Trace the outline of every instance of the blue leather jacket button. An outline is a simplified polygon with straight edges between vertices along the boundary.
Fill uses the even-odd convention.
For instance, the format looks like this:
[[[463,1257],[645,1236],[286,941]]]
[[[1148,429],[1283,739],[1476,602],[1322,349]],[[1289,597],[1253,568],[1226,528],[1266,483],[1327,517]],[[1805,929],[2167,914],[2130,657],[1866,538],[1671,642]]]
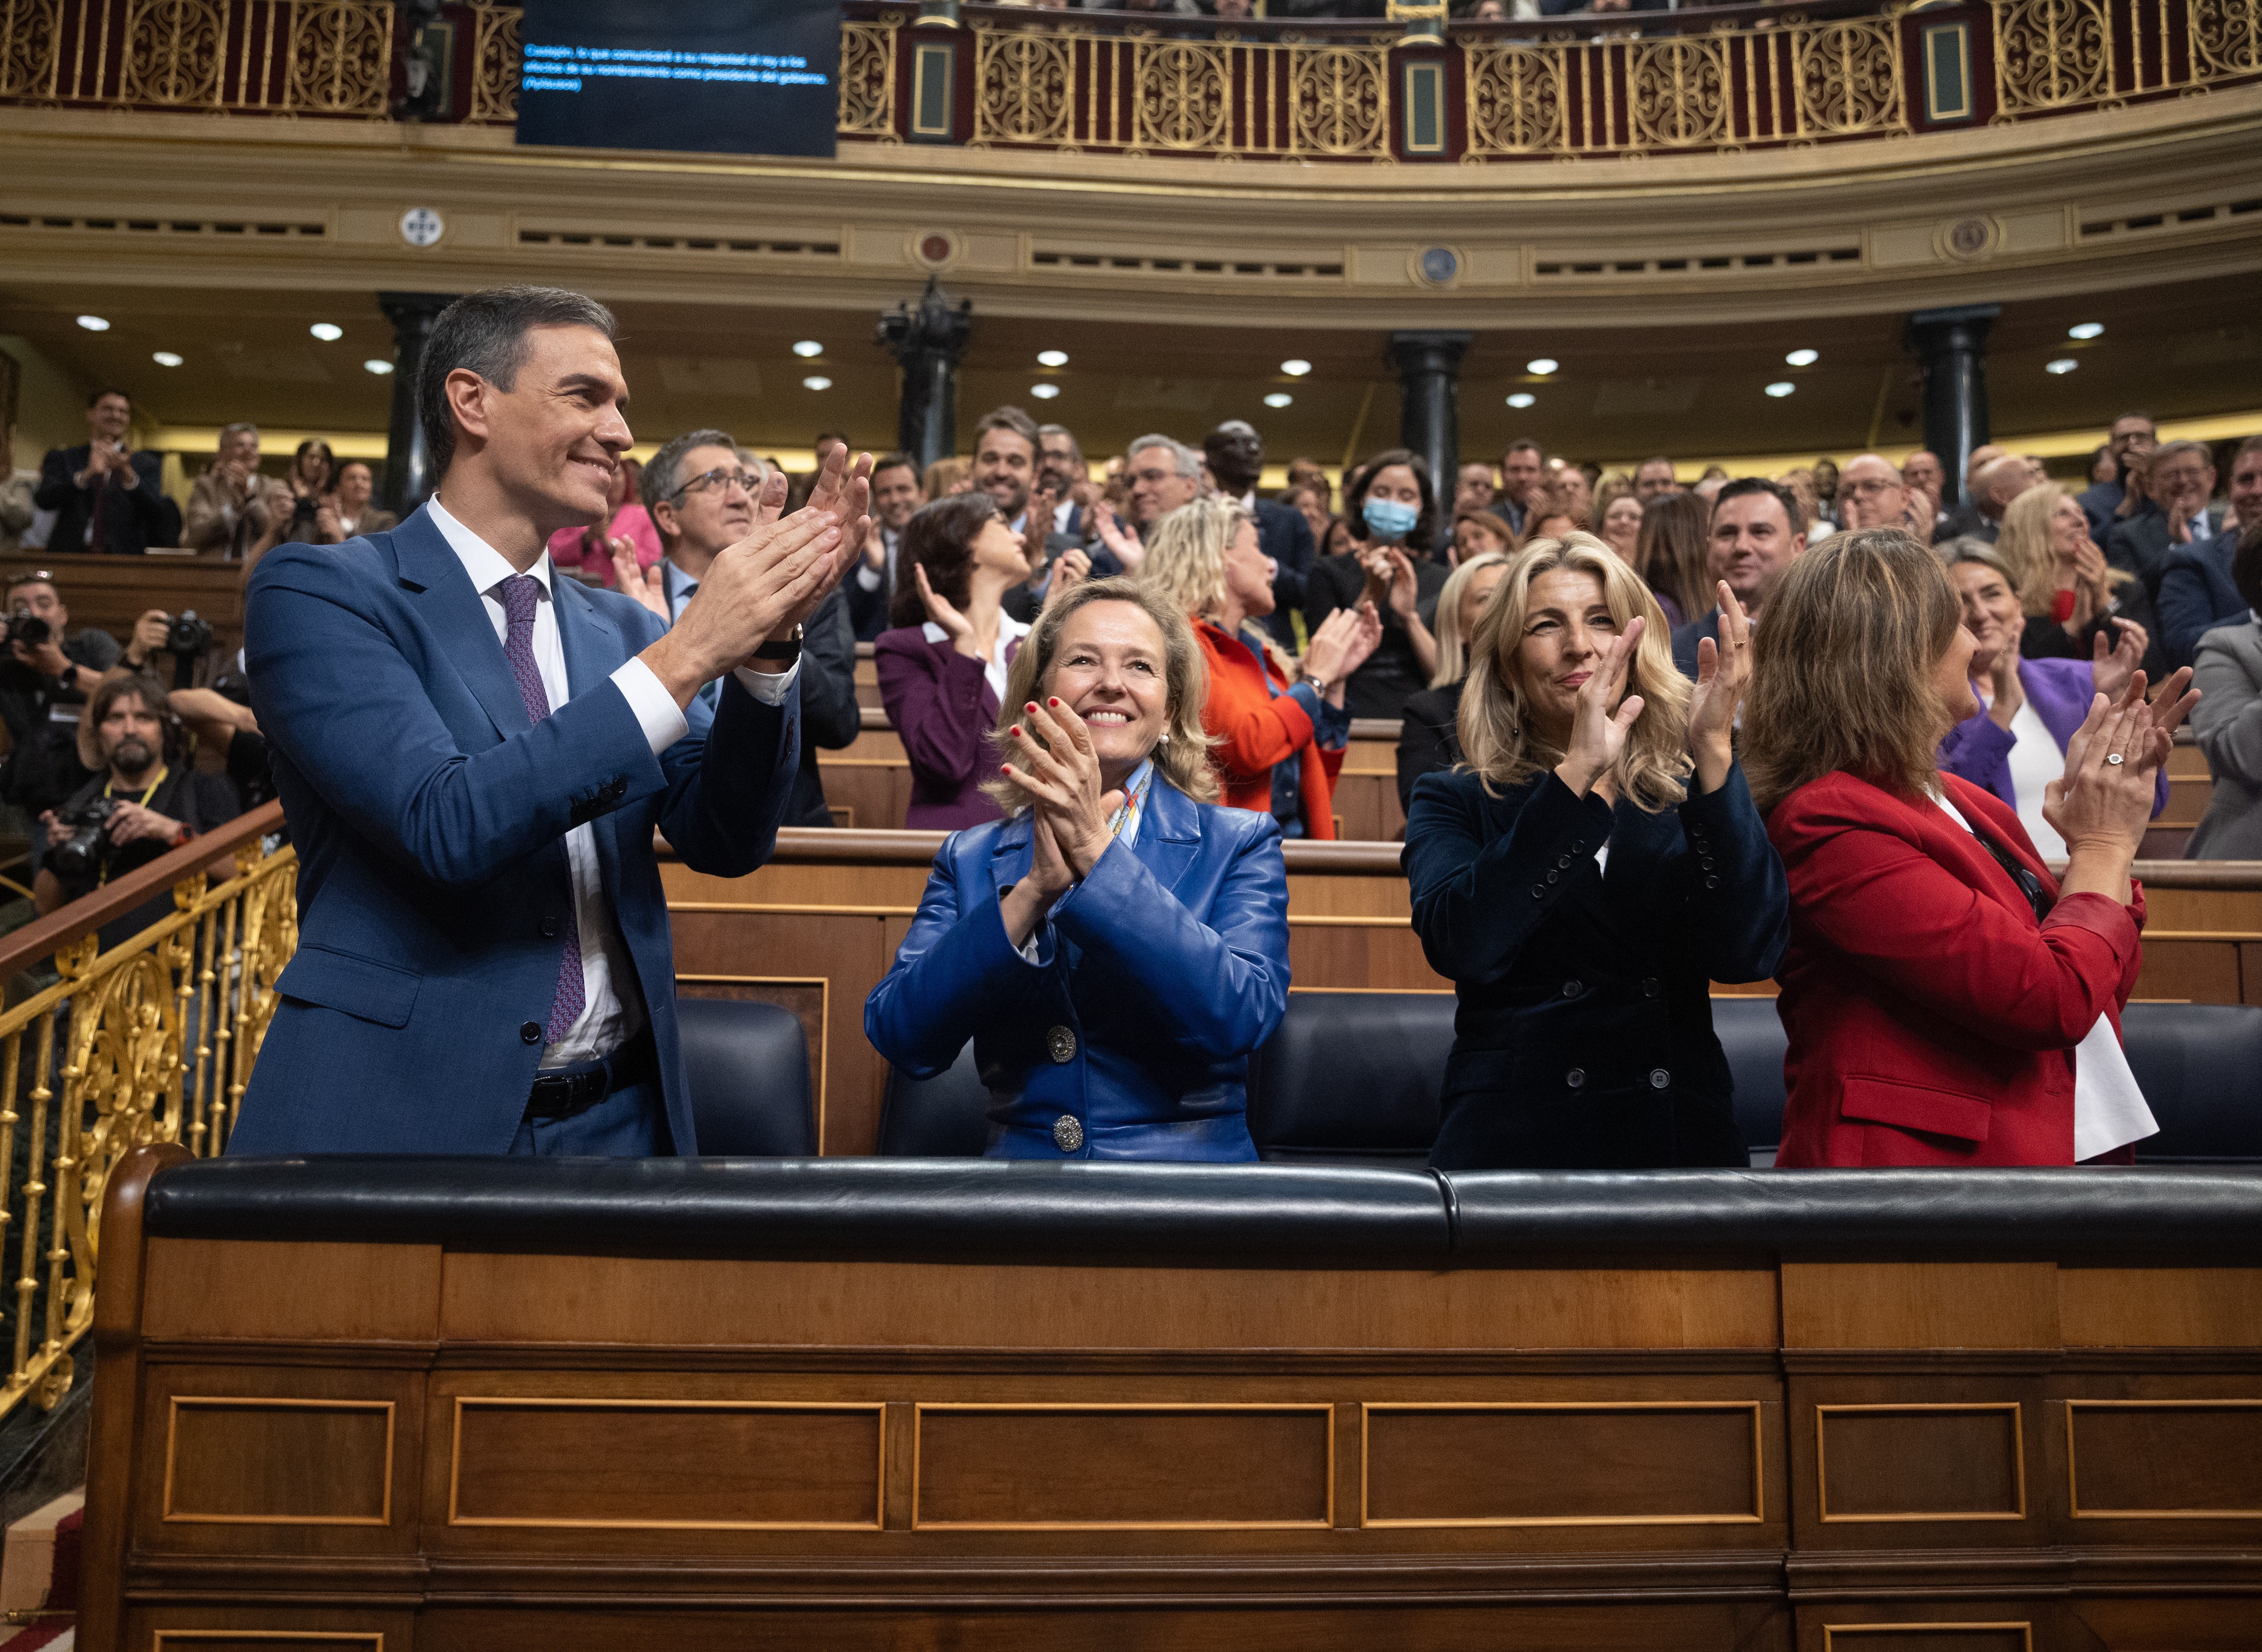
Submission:
[[[1047,1034],[1046,1047],[1049,1058],[1056,1064],[1064,1064],[1073,1060],[1077,1053],[1077,1044],[1074,1031],[1063,1025],[1052,1027]]]
[[[1081,1122],[1072,1115],[1063,1114],[1056,1119],[1050,1129],[1055,1144],[1063,1152],[1075,1152],[1084,1144],[1084,1134]]]

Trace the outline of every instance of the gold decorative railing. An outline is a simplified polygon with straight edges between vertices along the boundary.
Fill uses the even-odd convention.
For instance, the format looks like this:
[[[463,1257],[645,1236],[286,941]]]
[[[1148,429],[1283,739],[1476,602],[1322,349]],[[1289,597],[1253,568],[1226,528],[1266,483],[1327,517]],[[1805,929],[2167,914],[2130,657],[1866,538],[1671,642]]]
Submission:
[[[1299,162],[1452,160],[1473,162],[1700,153],[1877,138],[2102,109],[2262,78],[2262,0],[1837,0],[1545,19],[1537,24],[1453,24],[1441,35],[1379,30],[1374,21],[1222,24],[1172,16],[963,4],[955,19],[926,17],[911,0],[846,0],[838,79],[838,133],[844,141]],[[393,6],[385,0],[0,0],[0,103],[382,119],[403,84]],[[454,97],[449,119],[494,126],[515,121],[521,47],[521,10],[493,0],[449,0]]]
[[[113,1165],[134,1145],[176,1141],[202,1157],[221,1151],[276,1001],[276,980],[297,946],[296,851],[264,846],[282,823],[280,804],[270,804],[0,941],[0,980],[25,995],[0,1014],[0,1160],[6,1168],[5,1200],[0,1200],[0,1266],[13,1259],[18,1270],[4,1308],[13,1335],[0,1417],[25,1397],[51,1409],[72,1383],[71,1349],[91,1324],[103,1196]],[[116,946],[99,951],[98,930],[169,894],[172,910]],[[41,987],[36,973],[51,956],[54,981]]]

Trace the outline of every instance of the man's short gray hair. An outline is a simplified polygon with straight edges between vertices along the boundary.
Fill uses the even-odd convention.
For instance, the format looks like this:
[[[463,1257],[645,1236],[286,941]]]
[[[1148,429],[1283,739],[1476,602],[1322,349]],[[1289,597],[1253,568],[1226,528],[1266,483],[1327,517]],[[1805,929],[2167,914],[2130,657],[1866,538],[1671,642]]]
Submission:
[[[221,427],[218,437],[218,446],[224,448],[231,437],[240,433],[249,433],[256,440],[260,433],[256,424],[247,422],[234,422]]]
[[[729,432],[710,428],[692,430],[674,437],[662,446],[645,467],[640,480],[639,496],[648,512],[664,500],[672,500],[683,484],[681,472],[684,456],[694,448],[714,445],[733,452],[743,464],[747,457]],[[767,472],[758,459],[751,469]]]
[[[1135,439],[1126,450],[1127,459],[1135,459],[1138,453],[1148,449],[1158,447],[1169,450],[1173,456],[1177,475],[1189,479],[1199,477],[1202,457],[1192,448],[1166,435],[1154,433]]]
[[[507,393],[514,388],[515,374],[527,358],[527,333],[543,327],[586,327],[613,341],[618,335],[615,316],[603,304],[569,290],[529,285],[516,285],[479,291],[457,299],[438,314],[426,344],[418,373],[418,408],[434,476],[444,478],[456,447],[456,427],[444,388],[449,373],[459,369],[471,371]]]

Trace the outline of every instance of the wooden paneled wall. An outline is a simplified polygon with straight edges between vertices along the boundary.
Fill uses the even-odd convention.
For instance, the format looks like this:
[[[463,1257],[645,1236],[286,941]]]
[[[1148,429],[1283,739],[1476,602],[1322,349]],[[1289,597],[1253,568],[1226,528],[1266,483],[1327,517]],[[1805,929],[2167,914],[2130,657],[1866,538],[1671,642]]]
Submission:
[[[44,569],[52,574],[58,592],[69,613],[69,630],[100,629],[125,640],[140,614],[155,608],[176,617],[191,609],[213,628],[215,653],[230,657],[242,644],[242,564],[205,556],[161,554],[137,557],[42,552],[0,562],[0,580]]]
[[[886,1065],[863,1037],[863,1002],[890,966],[915,911],[940,833],[787,830],[772,862],[745,880],[707,877],[669,860],[661,869],[670,900],[680,991],[689,995],[754,996],[789,1006],[812,1028],[812,1078],[820,1097],[820,1140],[827,1154],[875,1151]],[[1290,956],[1294,990],[1451,991],[1451,984],[1430,970],[1410,926],[1410,905],[1395,843],[1290,843],[1285,846],[1289,888]],[[2137,998],[2262,1004],[2262,863],[2203,863],[2139,862],[2150,908]],[[1772,982],[1715,991],[1771,995]]]

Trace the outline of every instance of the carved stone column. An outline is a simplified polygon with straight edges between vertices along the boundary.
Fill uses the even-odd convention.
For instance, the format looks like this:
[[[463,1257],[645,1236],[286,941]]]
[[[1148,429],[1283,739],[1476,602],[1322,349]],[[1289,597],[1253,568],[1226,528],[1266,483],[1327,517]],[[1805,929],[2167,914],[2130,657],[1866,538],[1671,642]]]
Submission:
[[[905,303],[881,318],[876,342],[891,350],[903,369],[898,424],[898,446],[916,458],[922,468],[955,452],[955,374],[970,332],[971,301],[962,300],[954,308],[941,290],[938,277],[932,276],[917,307]]]
[[[1943,508],[1967,502],[1963,483],[1970,454],[1990,440],[1989,407],[1985,375],[1985,349],[1992,321],[2000,314],[1999,306],[1979,305],[1920,312],[1908,317],[1905,344],[1918,354],[1923,374],[1924,444],[1940,458],[1943,470]]]
[[[1459,466],[1458,376],[1461,359],[1473,335],[1470,332],[1413,331],[1391,334],[1388,354],[1401,382],[1401,444],[1423,458],[1437,499],[1440,535],[1449,535],[1450,508]]]
[[[456,294],[379,292],[377,299],[383,312],[394,326],[396,347],[383,502],[384,508],[405,518],[430,495],[437,483],[418,411],[417,387],[425,346],[437,314],[455,299]]]

